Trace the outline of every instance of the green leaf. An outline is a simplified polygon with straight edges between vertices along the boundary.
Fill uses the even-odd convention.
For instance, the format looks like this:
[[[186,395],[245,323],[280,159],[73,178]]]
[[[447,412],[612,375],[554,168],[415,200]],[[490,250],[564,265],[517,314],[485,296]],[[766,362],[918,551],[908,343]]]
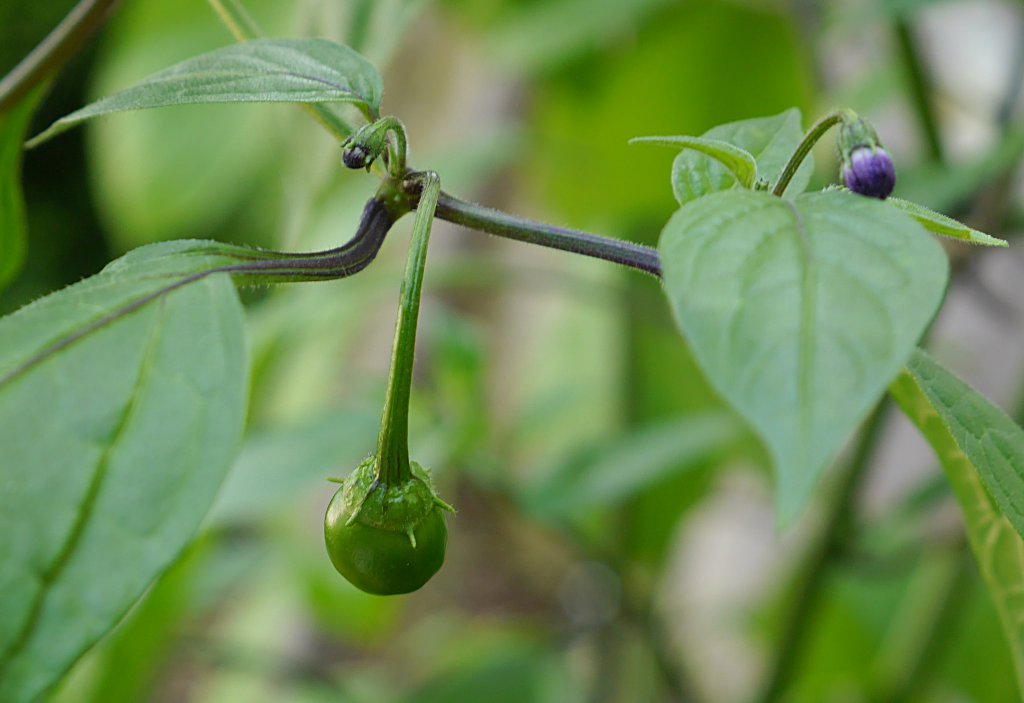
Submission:
[[[526,490],[521,498],[529,511],[547,517],[570,517],[590,508],[618,504],[677,472],[691,468],[732,443],[742,434],[742,429],[732,415],[722,412],[709,412],[695,416],[687,416],[644,428],[598,448],[584,461],[562,463],[562,468]]]
[[[1012,652],[1020,690],[1024,693],[1024,541],[1021,537],[1024,515],[1024,432],[1002,411],[919,349],[910,359],[904,371],[890,388],[892,395],[936,452],[963,512],[969,539],[983,578],[995,603]]]
[[[31,140],[27,145],[34,146],[86,120],[111,113],[186,104],[256,102],[318,103],[337,102],[353,103],[365,112],[377,114],[383,90],[381,78],[372,64],[348,47],[321,39],[260,39],[233,45],[197,56],[158,73],[118,93],[93,103],[62,118]]]
[[[898,198],[890,197],[885,201],[909,215],[919,222],[924,228],[933,233],[980,245],[998,247],[1009,247],[1007,242],[971,228],[955,220],[916,203]]]
[[[777,115],[738,121],[713,127],[702,136],[706,139],[728,142],[752,154],[756,162],[757,175],[775,182],[803,137],[800,111],[794,107]],[[735,182],[729,171],[719,164],[692,152],[684,151],[675,160],[672,171],[672,185],[674,194],[681,205],[710,193],[730,189]],[[807,188],[813,169],[813,163],[806,159],[795,175],[787,191],[789,195],[796,196]]]
[[[24,260],[26,248],[26,228],[24,200],[21,185],[22,144],[32,115],[43,94],[44,88],[37,88],[8,111],[0,114],[0,289],[4,288],[20,270]]]
[[[0,610],[0,700],[17,703],[37,699],[87,649],[113,627],[149,585],[182,551],[209,507],[232,460],[243,426],[247,377],[242,308],[228,275],[207,273],[223,264],[232,248],[212,243],[174,242],[147,248],[118,260],[97,275],[44,298],[0,320],[0,495],[0,584],[5,604]]]
[[[736,190],[713,194],[683,206],[664,228],[659,246],[664,268],[664,287],[679,325],[710,382],[751,424],[771,452],[777,477],[777,514],[786,523],[802,510],[817,479],[842,443],[872,407],[908,357],[942,300],[949,268],[940,246],[911,219],[881,202],[837,191],[802,195],[793,202],[759,192]]]
[[[641,137],[630,140],[630,144],[647,143],[663,146],[687,149],[702,153],[710,157],[726,168],[740,185],[748,189],[752,188],[757,176],[757,164],[753,156],[747,151],[722,140],[699,137],[678,136],[660,137]]]

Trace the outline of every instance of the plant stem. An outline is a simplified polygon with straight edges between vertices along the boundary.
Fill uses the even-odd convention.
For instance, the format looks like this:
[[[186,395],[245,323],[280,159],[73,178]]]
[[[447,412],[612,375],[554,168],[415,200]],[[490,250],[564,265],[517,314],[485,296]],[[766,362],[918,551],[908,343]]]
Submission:
[[[632,243],[532,221],[461,200],[442,192],[436,206],[436,216],[451,222],[499,236],[584,255],[613,262],[651,274],[657,278],[661,278],[661,263],[656,249]],[[236,4],[236,0],[207,0],[212,8],[237,41],[243,41],[257,36],[254,24]],[[304,104],[304,108],[334,136],[343,142],[355,131],[327,107],[317,104]],[[392,178],[407,171],[404,159],[407,152],[406,133],[397,118],[392,118],[396,125],[389,125],[396,138],[396,164],[390,170]],[[421,197],[422,180],[409,179],[410,189],[408,194],[414,203]]]
[[[64,65],[84,44],[89,37],[105,22],[117,0],[81,0],[52,31],[0,81],[0,113],[7,111],[34,87]]]
[[[810,632],[814,614],[819,604],[825,579],[843,541],[843,535],[859,494],[859,488],[865,476],[892,405],[888,399],[884,399],[876,407],[866,421],[852,458],[839,478],[835,490],[836,499],[817,538],[810,548],[804,565],[796,582],[790,590],[791,605],[775,657],[760,698],[763,703],[779,700],[787,685]]]
[[[910,85],[911,98],[920,127],[924,134],[927,148],[930,157],[933,161],[940,162],[944,161],[944,152],[931,99],[931,81],[921,60],[915,38],[905,17],[900,17],[894,21],[894,31],[897,45]]]
[[[852,114],[850,110],[840,107],[829,112],[814,123],[805,135],[783,170],[772,190],[773,195],[781,197],[802,163],[818,140],[833,126],[838,123],[851,118]]]
[[[258,26],[237,0],[208,0],[209,5],[236,41],[242,42],[263,36]],[[354,129],[332,111],[324,105],[305,103],[300,106],[326,129],[333,136],[341,142],[353,133]]]
[[[524,219],[510,214],[465,201],[446,193],[442,192],[437,204],[436,216],[444,220],[506,238],[575,253],[620,264],[660,278],[662,272],[660,258],[656,249],[634,243]],[[418,197],[418,186],[414,185],[407,192],[414,205]]]
[[[417,325],[427,250],[434,213],[440,192],[440,179],[434,171],[418,174],[422,189],[411,241],[400,297],[400,302],[392,353],[392,360],[377,446],[377,480],[386,485],[393,485],[411,479],[408,451],[408,413],[412,381]]]
[[[262,35],[260,28],[254,20],[237,0],[207,0],[221,21],[236,40],[242,42]]]
[[[1012,127],[1014,112],[1024,85],[1024,21],[1017,28],[1016,53],[999,108],[997,112],[997,121],[1004,135]]]
[[[348,34],[348,39],[347,44],[354,50],[358,52],[363,51],[372,17],[374,5],[373,0],[355,0],[351,11]]]
[[[965,540],[957,549],[956,562],[942,585],[942,591],[918,640],[919,647],[913,652],[901,679],[889,694],[881,699],[887,703],[902,703],[916,699],[928,674],[933,668],[947,645],[952,642],[953,630],[967,600],[972,586],[972,578],[974,570],[972,557]]]

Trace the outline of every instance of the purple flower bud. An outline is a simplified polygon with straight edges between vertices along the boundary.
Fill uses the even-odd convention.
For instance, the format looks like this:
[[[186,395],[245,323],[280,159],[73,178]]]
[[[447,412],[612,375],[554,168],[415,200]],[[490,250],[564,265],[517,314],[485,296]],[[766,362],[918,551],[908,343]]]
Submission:
[[[372,160],[364,147],[360,144],[346,144],[342,156],[342,160],[345,166],[351,169],[359,169],[367,166]]]
[[[845,184],[851,191],[866,196],[884,199],[890,195],[895,185],[895,168],[887,151],[882,147],[862,146],[852,150],[842,166],[842,177]]]

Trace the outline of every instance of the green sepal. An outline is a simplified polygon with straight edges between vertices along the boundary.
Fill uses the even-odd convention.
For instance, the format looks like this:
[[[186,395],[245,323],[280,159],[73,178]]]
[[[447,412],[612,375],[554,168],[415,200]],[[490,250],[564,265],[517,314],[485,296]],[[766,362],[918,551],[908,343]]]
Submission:
[[[368,527],[405,534],[414,529],[440,505],[449,507],[437,497],[429,472],[414,461],[409,463],[412,479],[395,484],[386,484],[379,478],[376,456],[371,456],[362,462],[342,485],[344,509],[347,525],[358,523]]]

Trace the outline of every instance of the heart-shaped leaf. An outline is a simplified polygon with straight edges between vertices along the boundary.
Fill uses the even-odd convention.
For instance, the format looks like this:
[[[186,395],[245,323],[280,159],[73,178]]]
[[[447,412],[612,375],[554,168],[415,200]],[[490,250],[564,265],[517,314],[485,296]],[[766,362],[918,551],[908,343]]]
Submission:
[[[348,47],[321,39],[262,39],[240,43],[197,56],[158,73],[118,93],[93,103],[62,118],[29,142],[29,146],[34,146],[88,119],[116,112],[186,104],[209,103],[266,102],[311,103],[351,102],[372,115],[378,112],[383,90],[381,78],[371,63]]]
[[[664,270],[664,285],[678,323],[711,383],[751,424],[770,450],[777,473],[777,513],[784,524],[800,512],[822,470],[903,365],[942,300],[949,267],[940,246],[913,220],[880,201],[835,191],[805,195],[791,201],[760,192],[734,190],[710,195],[683,206],[666,225],[659,244]]]
[[[908,362],[904,371],[890,388],[893,397],[933,448],[961,506],[970,543],[983,578],[994,601],[1009,642],[1020,689],[1024,693],[1024,541],[1024,504],[1024,431],[1003,412],[925,353],[918,349]]]
[[[756,161],[758,177],[767,178],[769,182],[775,182],[803,137],[800,111],[794,107],[777,115],[738,121],[717,126],[705,133],[702,137],[732,144],[750,153]],[[684,150],[675,160],[672,170],[672,185],[675,196],[681,205],[707,194],[732,188],[736,181],[726,168],[702,155]],[[787,196],[794,197],[805,190],[813,171],[813,163],[806,159],[794,176],[787,191]]]
[[[0,321],[0,565],[0,701],[33,701],[53,685],[80,655],[115,624],[152,581],[171,563],[190,539],[212,501],[233,458],[243,425],[247,375],[242,309],[229,275],[205,273],[235,259],[217,252],[235,250],[224,245],[173,242],[131,254],[91,278],[39,300]]]

